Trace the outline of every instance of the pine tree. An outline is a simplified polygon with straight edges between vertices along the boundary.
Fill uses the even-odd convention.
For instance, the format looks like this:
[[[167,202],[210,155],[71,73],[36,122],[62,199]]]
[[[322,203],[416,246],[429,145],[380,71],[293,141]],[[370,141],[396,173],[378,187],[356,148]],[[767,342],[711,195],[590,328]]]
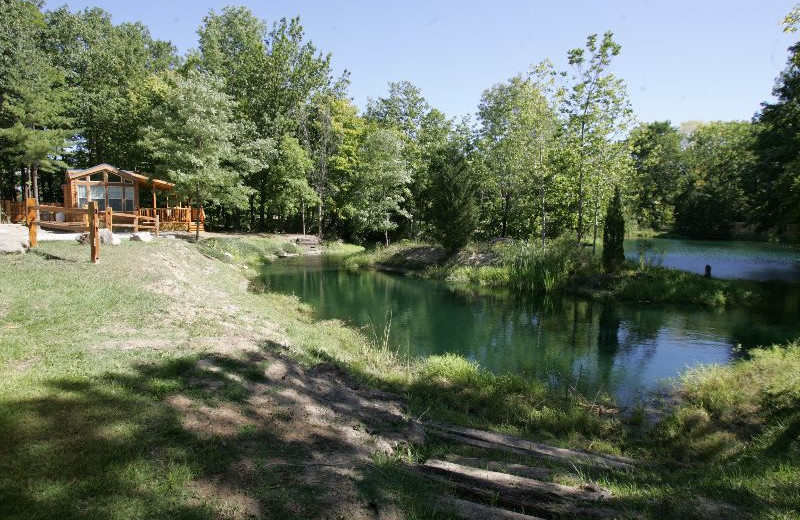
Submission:
[[[478,210],[476,200],[477,185],[471,174],[464,153],[453,144],[440,150],[431,162],[430,171],[431,182],[430,195],[431,200],[430,219],[433,228],[432,232],[437,241],[451,253],[465,247],[478,224]]]
[[[612,200],[608,206],[604,225],[602,262],[605,270],[610,273],[615,271],[621,266],[624,261],[624,239],[625,227],[624,218],[622,210],[620,190],[616,187]]]

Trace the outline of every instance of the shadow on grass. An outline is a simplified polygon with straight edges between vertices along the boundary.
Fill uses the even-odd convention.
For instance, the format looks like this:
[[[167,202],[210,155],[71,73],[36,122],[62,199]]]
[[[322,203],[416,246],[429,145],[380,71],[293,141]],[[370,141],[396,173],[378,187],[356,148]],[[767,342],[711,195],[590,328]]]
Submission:
[[[203,358],[213,372],[199,368],[194,357],[136,366],[130,373],[110,373],[98,378],[64,378],[48,380],[31,398],[5,402],[0,410],[0,500],[3,518],[246,518],[307,518],[328,517],[321,510],[319,487],[331,482],[310,482],[303,468],[313,452],[338,453],[347,450],[344,441],[317,431],[302,435],[291,435],[291,408],[283,416],[273,413],[267,421],[255,401],[251,401],[253,384],[264,379],[265,358],[256,353],[249,358],[237,359],[221,355]],[[213,417],[202,423],[203,414],[195,414],[195,423],[187,426],[186,413],[172,403],[177,395],[190,402],[189,410],[237,410],[232,420],[216,426]],[[322,480],[333,473],[316,472]]]

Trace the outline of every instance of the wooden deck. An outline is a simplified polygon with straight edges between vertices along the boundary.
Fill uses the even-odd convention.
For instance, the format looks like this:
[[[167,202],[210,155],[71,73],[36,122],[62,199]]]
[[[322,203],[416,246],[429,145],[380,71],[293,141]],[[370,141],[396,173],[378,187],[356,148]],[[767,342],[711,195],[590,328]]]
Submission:
[[[158,216],[160,230],[196,232],[197,209],[186,207],[169,207],[167,208],[141,208],[134,212],[113,212],[112,227],[139,229],[146,230]],[[41,209],[38,221],[40,227],[50,229],[83,232],[88,230],[88,222],[69,211],[64,211],[62,203],[43,203],[38,207],[47,209]],[[26,206],[24,202],[4,200],[0,205],[4,217],[14,223],[26,222]],[[204,231],[205,214],[201,210],[199,222],[200,232]],[[100,222],[105,222],[107,212],[100,211]],[[56,213],[66,213],[62,221],[57,219]]]

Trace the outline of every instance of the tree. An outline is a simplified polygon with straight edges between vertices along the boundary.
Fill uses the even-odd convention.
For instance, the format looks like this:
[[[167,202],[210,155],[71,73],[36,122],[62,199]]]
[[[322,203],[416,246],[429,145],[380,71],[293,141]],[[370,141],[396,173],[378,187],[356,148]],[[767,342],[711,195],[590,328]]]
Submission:
[[[563,108],[567,121],[566,133],[568,144],[577,150],[577,241],[581,243],[584,233],[587,177],[593,186],[592,195],[594,202],[594,243],[596,243],[598,214],[606,191],[613,183],[612,174],[616,168],[610,167],[609,159],[620,159],[625,156],[623,146],[620,142],[630,122],[631,112],[624,83],[608,71],[613,57],[620,53],[621,46],[613,41],[613,32],[605,32],[599,44],[596,33],[587,38],[586,48],[575,48],[568,52],[569,63],[574,67],[573,84]]]
[[[179,60],[174,47],[170,43],[153,39],[145,26],[140,23],[112,24],[110,14],[98,8],[72,13],[65,6],[45,14],[46,31],[43,37],[43,44],[54,65],[65,72],[67,85],[75,94],[68,114],[75,126],[82,130],[68,161],[75,166],[89,166],[104,162],[126,169],[149,171],[153,165],[147,162],[151,158],[141,147],[141,129],[145,127],[152,107],[148,105],[147,84],[151,75],[174,68]]]
[[[681,146],[681,136],[676,128],[667,121],[641,124],[632,131],[629,138],[633,163],[634,179],[631,186],[634,210],[640,225],[659,229],[671,223],[677,196],[682,187],[686,173],[685,159]]]
[[[752,219],[767,227],[800,223],[800,138],[800,43],[795,43],[789,50],[788,64],[776,80],[773,95],[778,99],[773,103],[763,103],[760,113],[755,115],[756,135],[753,149],[756,155],[757,166],[754,170],[753,183],[748,187],[753,196]],[[786,32],[795,32],[800,18],[800,6],[795,6],[784,22]]]
[[[530,212],[535,210],[530,207],[515,207],[519,200],[536,200],[530,194],[534,186],[540,198],[544,197],[549,180],[549,151],[557,125],[557,118],[553,107],[543,93],[539,84],[521,76],[515,76],[505,83],[496,85],[484,91],[479,108],[478,116],[481,124],[479,143],[489,175],[487,187],[498,215],[500,236],[519,235],[530,231]]]
[[[686,186],[680,196],[675,210],[676,230],[680,233],[693,238],[729,238],[734,221],[746,219],[750,212],[749,193],[745,186],[752,177],[755,160],[753,151],[754,127],[749,122],[733,121],[708,123],[697,128],[691,135],[686,153],[689,171]]]
[[[318,203],[318,196],[313,188],[309,185],[307,176],[312,171],[314,164],[308,152],[295,137],[285,134],[278,144],[278,159],[275,163],[275,168],[271,176],[274,185],[273,214],[299,213],[301,218],[302,234],[306,235],[306,208]]]
[[[240,170],[244,164],[250,169],[263,169],[263,162],[271,143],[250,139],[249,150],[236,150],[235,137],[248,129],[234,122],[234,104],[232,99],[222,91],[222,83],[219,79],[204,73],[191,71],[186,78],[175,74],[168,74],[155,86],[160,92],[160,100],[153,110],[141,145],[152,154],[159,172],[164,174],[175,184],[178,192],[190,198],[195,197],[201,207],[207,203],[239,207],[245,206],[251,190],[243,184],[244,174],[249,172]],[[249,156],[253,161],[244,161],[241,156]]]
[[[604,224],[602,262],[605,270],[610,273],[615,272],[624,262],[624,247],[625,225],[621,200],[620,187],[616,187],[611,201],[607,208]]]
[[[476,198],[477,183],[471,171],[464,151],[455,143],[451,143],[439,150],[432,160],[430,166],[431,187],[428,192],[431,206],[430,214],[433,236],[447,251],[454,252],[466,246],[478,224],[478,211]]]
[[[387,245],[389,241],[388,232],[396,228],[398,223],[392,217],[407,216],[402,205],[407,196],[407,186],[412,179],[403,155],[403,140],[401,134],[395,130],[375,128],[368,131],[360,151],[360,158],[355,190],[356,197],[350,212],[360,230],[366,232],[381,232]]]
[[[65,165],[61,158],[73,132],[70,128],[70,120],[66,117],[70,96],[63,72],[54,66],[38,44],[43,26],[41,15],[37,17],[28,12],[28,30],[34,32],[34,40],[23,40],[22,44],[14,53],[15,66],[8,69],[3,79],[0,107],[2,114],[2,124],[0,136],[4,153],[15,163],[21,166],[27,176],[22,189],[24,197],[33,197],[39,202],[40,171],[50,172]],[[20,3],[19,8],[25,9]]]

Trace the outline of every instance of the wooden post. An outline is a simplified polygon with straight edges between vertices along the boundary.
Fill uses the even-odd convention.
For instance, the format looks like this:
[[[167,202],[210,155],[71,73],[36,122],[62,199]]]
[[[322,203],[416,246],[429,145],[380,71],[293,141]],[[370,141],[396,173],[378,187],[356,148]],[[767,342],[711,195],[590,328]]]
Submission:
[[[155,238],[159,238],[159,231],[160,221],[159,216],[156,212],[155,219]]]
[[[84,213],[83,216],[83,227],[88,231],[90,231],[90,221],[88,213]],[[83,205],[83,209],[87,209],[90,207],[87,205]]]
[[[38,228],[35,208],[36,204],[34,198],[26,198],[26,221],[29,227],[29,247],[32,248],[38,246],[37,235],[37,228]]]
[[[99,244],[98,221],[98,211],[96,202],[93,201],[88,204],[88,211],[90,243],[90,257],[92,263],[97,263],[99,259]]]
[[[113,223],[113,210],[111,207],[107,207],[105,211],[105,228],[109,230],[110,231],[112,231]]]
[[[133,223],[134,227],[133,226],[134,233],[135,233],[139,231],[138,227],[139,223],[139,215],[137,214],[138,215],[134,215]]]

